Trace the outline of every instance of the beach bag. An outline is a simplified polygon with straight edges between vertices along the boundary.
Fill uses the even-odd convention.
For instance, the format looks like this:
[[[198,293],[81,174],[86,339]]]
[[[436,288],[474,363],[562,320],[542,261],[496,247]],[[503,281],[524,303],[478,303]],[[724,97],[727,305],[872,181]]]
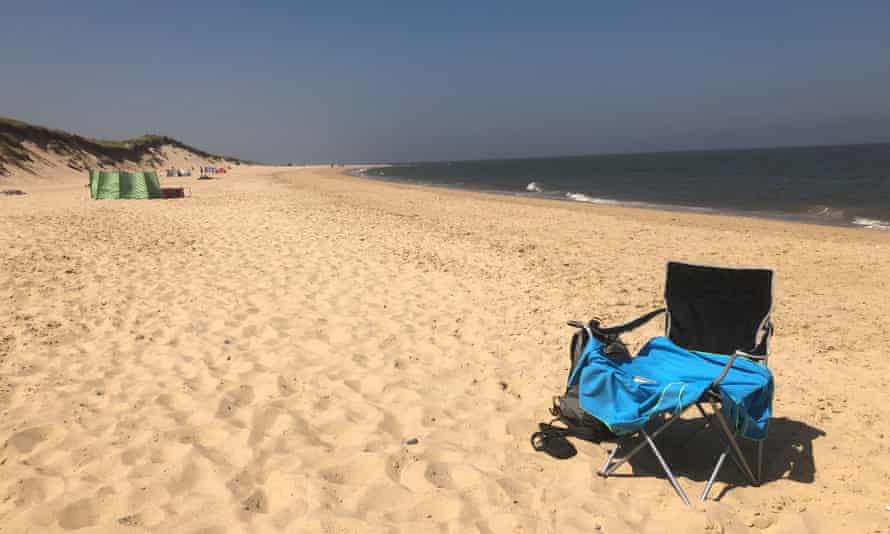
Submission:
[[[578,437],[598,442],[616,438],[606,425],[586,412],[580,405],[578,389],[578,384],[567,387],[563,395],[554,397],[550,411]],[[581,328],[574,333],[570,342],[569,351],[570,362],[569,375],[573,372],[585,349],[590,339],[589,330]],[[626,346],[617,335],[607,336],[598,333],[596,329],[591,329],[594,334],[604,345],[603,352],[609,356],[619,358],[630,357],[629,352]],[[598,324],[598,320],[592,320],[592,324]]]
[[[602,422],[589,414],[580,406],[578,385],[570,385],[562,395],[553,397],[549,412],[556,418],[549,423],[539,423],[539,431],[532,434],[531,443],[535,450],[546,452],[552,456],[561,459],[573,456],[578,451],[564,438],[573,437],[598,443],[616,439],[616,435]],[[570,377],[590,340],[590,331],[604,345],[603,352],[611,357],[621,358],[630,356],[628,349],[617,334],[604,334],[598,330],[599,321],[595,319],[589,323],[591,329],[578,328],[572,337],[569,347],[570,360],[569,375]],[[560,426],[553,425],[557,421],[561,422]]]

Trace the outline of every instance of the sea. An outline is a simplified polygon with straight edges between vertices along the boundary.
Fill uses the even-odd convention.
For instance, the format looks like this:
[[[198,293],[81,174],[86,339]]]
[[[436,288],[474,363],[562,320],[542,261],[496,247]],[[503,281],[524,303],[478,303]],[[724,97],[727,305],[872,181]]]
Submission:
[[[593,204],[612,204],[661,209],[684,210],[764,217],[890,231],[890,143],[880,144],[641,153],[489,160],[401,163],[357,170],[357,174],[372,178],[427,185]]]

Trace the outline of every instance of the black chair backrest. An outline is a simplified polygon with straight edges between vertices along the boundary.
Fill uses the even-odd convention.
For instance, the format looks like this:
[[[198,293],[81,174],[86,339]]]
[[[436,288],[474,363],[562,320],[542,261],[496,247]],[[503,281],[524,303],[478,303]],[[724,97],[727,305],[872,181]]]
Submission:
[[[767,331],[772,304],[772,289],[773,271],[766,269],[728,268],[694,265],[676,262],[668,262],[665,295],[667,311],[666,336],[677,344],[687,349],[722,354],[731,354],[738,350],[760,355],[765,355],[767,343],[761,343],[763,335],[768,335]]]

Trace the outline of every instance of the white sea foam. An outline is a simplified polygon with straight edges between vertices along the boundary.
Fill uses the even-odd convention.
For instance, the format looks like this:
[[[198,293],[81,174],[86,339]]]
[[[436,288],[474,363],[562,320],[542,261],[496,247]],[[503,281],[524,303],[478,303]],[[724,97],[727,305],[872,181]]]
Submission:
[[[689,206],[668,204],[610,199],[590,196],[582,193],[569,192],[565,194],[566,198],[573,201],[601,205],[607,205],[628,207],[649,209],[672,210],[708,213],[715,213],[719,211],[713,208],[694,206]]]
[[[852,224],[866,228],[886,231],[890,231],[890,222],[876,219],[871,219],[859,217],[853,218]]]
[[[825,206],[815,206],[809,210],[809,213],[816,216],[832,219],[840,220],[845,218],[845,213],[842,209]]]
[[[541,193],[542,189],[540,187],[537,182],[532,181],[526,186],[526,190],[530,192],[534,192]]]
[[[606,199],[599,198],[593,197],[580,193],[569,192],[565,194],[566,198],[574,201],[581,202],[597,204],[617,204],[618,202]]]

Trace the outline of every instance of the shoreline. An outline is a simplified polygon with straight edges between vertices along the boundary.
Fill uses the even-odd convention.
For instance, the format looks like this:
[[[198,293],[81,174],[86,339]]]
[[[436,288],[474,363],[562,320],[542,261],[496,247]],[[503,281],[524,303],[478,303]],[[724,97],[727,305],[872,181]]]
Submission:
[[[770,212],[678,205],[629,200],[625,201],[598,197],[591,197],[584,193],[560,192],[549,193],[542,191],[532,192],[477,188],[458,185],[425,183],[417,179],[371,175],[366,172],[372,169],[390,167],[391,163],[367,166],[355,165],[356,169],[347,169],[342,173],[355,178],[366,179],[380,182],[509,197],[553,201],[600,207],[605,206],[666,212],[710,215],[786,222],[790,223],[874,231],[879,232],[890,232],[890,221],[855,217],[850,221],[834,219],[814,214]]]

